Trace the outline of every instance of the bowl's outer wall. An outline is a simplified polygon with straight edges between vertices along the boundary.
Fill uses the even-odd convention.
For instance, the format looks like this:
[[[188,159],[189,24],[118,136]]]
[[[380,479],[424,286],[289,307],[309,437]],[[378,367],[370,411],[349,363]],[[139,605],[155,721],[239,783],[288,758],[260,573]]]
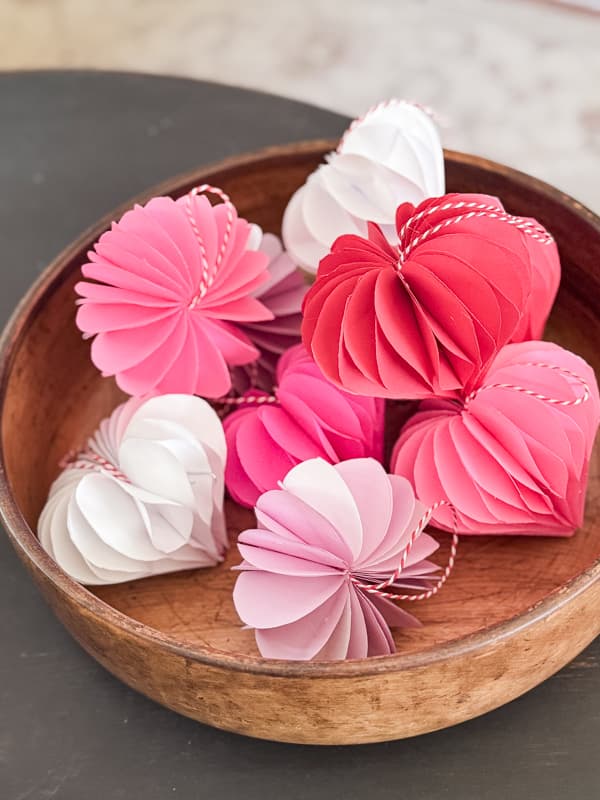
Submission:
[[[74,328],[73,286],[89,245],[110,222],[108,218],[59,256],[21,304],[3,337],[0,394],[2,421],[0,495],[3,518],[14,546],[59,618],[88,652],[127,684],[170,708],[211,725],[263,738],[294,742],[332,744],[379,741],[410,736],[455,724],[494,708],[528,690],[566,664],[600,632],[600,565],[591,561],[588,569],[551,597],[509,622],[462,640],[416,654],[331,664],[307,664],[261,661],[248,656],[190,648],[123,615],[68,578],[42,550],[32,532],[60,457],[113,408],[120,395],[110,380],[97,389],[97,375],[88,358],[88,348]],[[597,344],[600,248],[600,225],[597,218],[574,201],[527,176],[477,158],[447,153],[447,188],[499,195],[510,212],[536,217],[554,232],[561,252],[564,272],[562,299],[589,321],[589,340],[580,342],[586,358]],[[255,156],[242,157],[171,181],[159,190],[177,195],[204,181],[224,187],[246,217],[278,233],[282,211],[291,193],[316,166],[333,143],[315,142],[274,149]],[[597,526],[600,492],[597,482],[590,488],[593,524]]]

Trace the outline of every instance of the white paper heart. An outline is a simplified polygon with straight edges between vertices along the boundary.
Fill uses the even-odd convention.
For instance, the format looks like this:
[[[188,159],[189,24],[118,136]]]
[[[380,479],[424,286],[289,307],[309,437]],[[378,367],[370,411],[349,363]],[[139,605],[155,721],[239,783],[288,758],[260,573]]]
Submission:
[[[345,234],[366,235],[368,221],[378,222],[392,242],[396,241],[394,222],[396,208],[403,202],[417,204],[426,198],[445,194],[445,184],[443,151],[436,128],[429,115],[416,106],[403,101],[393,100],[378,105],[352,124],[342,138],[338,147],[291,198],[284,214],[282,232],[285,247],[297,263],[306,270],[315,273],[320,262],[338,236]]]
[[[194,395],[159,395],[146,400],[132,399],[120,406],[101,424],[84,451],[76,455],[53,484],[38,523],[38,533],[41,544],[65,571],[78,581],[89,585],[122,582],[177,570],[211,566],[222,560],[227,544],[223,505],[226,446],[221,421],[207,402]]]

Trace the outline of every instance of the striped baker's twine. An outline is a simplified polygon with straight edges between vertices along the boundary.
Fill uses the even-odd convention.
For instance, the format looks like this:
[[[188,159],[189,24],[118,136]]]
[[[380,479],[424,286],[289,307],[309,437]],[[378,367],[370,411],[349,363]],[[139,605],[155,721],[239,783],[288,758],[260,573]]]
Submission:
[[[455,507],[449,501],[441,500],[433,504],[423,515],[412,533],[408,543],[402,553],[399,564],[390,577],[377,584],[362,582],[357,576],[351,576],[351,580],[356,587],[367,593],[391,600],[418,601],[428,599],[437,593],[445,583],[453,570],[455,564],[459,539],[457,532],[457,516]],[[426,591],[419,594],[400,594],[385,591],[390,587],[401,577],[412,548],[431,520],[436,511],[443,506],[449,507],[453,515],[453,532],[449,557],[443,573],[433,587]]]
[[[579,375],[572,371],[554,364],[550,364],[545,362],[527,362],[517,366],[549,369],[576,380],[580,384],[583,389],[583,393],[575,399],[564,399],[556,398],[541,394],[520,385],[505,383],[497,383],[484,385],[471,392],[465,399],[464,403],[465,407],[476,397],[482,392],[491,389],[504,389],[516,391],[552,405],[567,407],[579,406],[590,398],[590,388],[586,381]]]
[[[412,250],[430,236],[449,226],[472,218],[483,217],[504,222],[515,227],[522,232],[543,245],[550,245],[555,241],[548,231],[536,222],[508,214],[500,210],[497,205],[487,205],[482,203],[462,201],[442,203],[428,208],[411,216],[402,227],[399,233],[400,244],[398,248],[399,260],[398,268],[400,268]],[[411,226],[423,218],[439,211],[458,210],[465,209],[464,213],[446,219],[426,230],[421,234],[415,237],[404,246],[402,244],[403,240]]]
[[[198,303],[205,295],[215,278],[227,248],[233,225],[234,215],[234,207],[228,195],[221,189],[208,184],[203,184],[189,191],[186,197],[185,209],[187,216],[200,248],[202,267],[201,281],[197,293],[191,301],[189,306],[190,310],[194,309]],[[203,193],[210,193],[219,197],[225,205],[227,210],[227,221],[221,245],[212,269],[207,258],[205,244],[198,228],[193,210],[193,199],[198,195]]]
[[[236,397],[225,397],[215,400],[214,402],[227,406],[258,405],[275,404],[279,402],[275,393],[270,395],[252,395]]]
[[[117,479],[131,484],[131,480],[122,472],[111,462],[93,450],[91,446],[79,451],[73,450],[60,460],[59,466],[64,469],[78,469],[102,472],[107,472]]]
[[[352,121],[342,136],[336,150],[338,154],[342,152],[347,137],[358,126],[364,122],[374,113],[383,109],[396,105],[407,105],[417,108],[430,117],[433,121],[442,126],[448,125],[447,120],[439,115],[430,107],[411,100],[393,98],[379,102],[372,106],[362,115]]]

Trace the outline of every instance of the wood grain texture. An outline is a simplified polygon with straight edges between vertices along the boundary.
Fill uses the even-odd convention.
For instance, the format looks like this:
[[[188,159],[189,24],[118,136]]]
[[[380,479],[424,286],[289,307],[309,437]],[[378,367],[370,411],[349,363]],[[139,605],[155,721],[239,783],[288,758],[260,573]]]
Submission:
[[[14,546],[57,615],[88,652],[129,685],[177,711],[219,727],[269,739],[330,744],[395,739],[451,725],[490,710],[524,692],[563,666],[600,632],[600,453],[593,453],[585,527],[571,540],[488,537],[462,541],[455,573],[440,595],[418,608],[424,628],[397,634],[398,655],[329,665],[265,661],[258,656],[251,632],[241,630],[230,598],[234,576],[228,568],[238,560],[234,549],[223,566],[89,591],[69,580],[41,549],[32,532],[61,456],[85,437],[121,398],[113,382],[100,378],[74,325],[73,285],[89,244],[122,212],[121,208],[72,245],[50,266],[19,307],[3,338],[0,401],[2,416],[0,495],[3,516]],[[565,277],[547,336],[576,351],[599,369],[600,220],[574,201],[538,181],[495,164],[461,154],[447,153],[448,189],[500,195],[509,211],[535,216],[552,230],[559,244]],[[311,142],[240,158],[170,181],[157,191],[178,195],[204,180],[219,185],[228,192],[244,216],[277,233],[282,211],[290,195],[333,143]],[[252,517],[229,503],[228,514],[232,538]]]

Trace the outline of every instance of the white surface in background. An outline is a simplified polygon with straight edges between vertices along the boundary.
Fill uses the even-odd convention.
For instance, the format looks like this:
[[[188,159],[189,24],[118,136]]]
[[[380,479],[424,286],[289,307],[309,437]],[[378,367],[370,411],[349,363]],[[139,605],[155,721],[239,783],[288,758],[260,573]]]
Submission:
[[[500,160],[548,180],[600,211],[600,16],[568,10],[563,6],[522,0],[344,0],[343,5],[315,0],[252,0],[129,0],[55,0],[51,3],[0,0],[0,68],[85,66],[159,72],[212,79],[284,94],[352,114],[358,114],[380,99],[392,96],[411,98],[434,107],[453,123],[443,134],[445,145]]]

